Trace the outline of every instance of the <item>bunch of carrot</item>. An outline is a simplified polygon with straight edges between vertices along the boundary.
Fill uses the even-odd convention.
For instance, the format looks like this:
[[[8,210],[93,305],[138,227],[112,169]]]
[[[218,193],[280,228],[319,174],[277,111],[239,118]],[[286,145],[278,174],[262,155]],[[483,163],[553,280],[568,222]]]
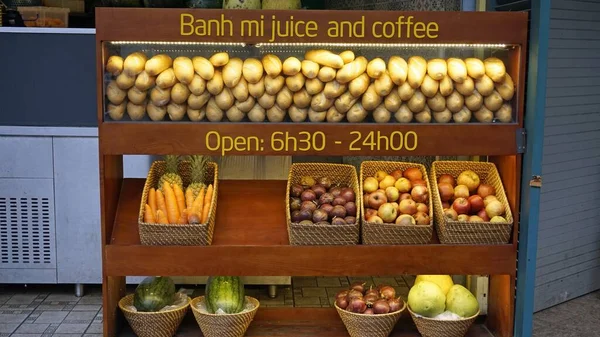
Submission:
[[[163,186],[164,195],[160,190],[152,188],[149,193],[148,198],[148,202],[145,206],[144,213],[144,222],[148,223],[169,224],[203,224],[207,222],[213,194],[213,185],[211,184],[206,188],[202,188],[200,192],[195,198],[191,190],[189,188],[185,194],[179,185],[165,183]]]

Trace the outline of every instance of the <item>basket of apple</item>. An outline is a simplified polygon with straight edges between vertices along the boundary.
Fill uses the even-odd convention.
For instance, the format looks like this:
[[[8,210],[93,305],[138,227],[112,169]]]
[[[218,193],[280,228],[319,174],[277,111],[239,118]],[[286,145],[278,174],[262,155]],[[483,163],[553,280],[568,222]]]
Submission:
[[[464,161],[435,161],[432,165],[431,180],[435,181],[433,194],[436,228],[441,243],[456,244],[504,244],[509,242],[512,230],[513,218],[501,179],[496,167],[493,163]]]
[[[425,244],[431,241],[433,230],[433,210],[429,179],[424,165],[415,163],[384,161],[365,161],[361,163],[360,174],[363,216],[362,233],[362,243],[367,244],[378,245]]]
[[[286,212],[290,245],[351,245],[358,244],[359,238],[359,227],[360,209],[357,204],[356,197],[359,193],[358,179],[355,167],[351,165],[319,163],[298,163],[291,166],[288,179],[286,199]]]

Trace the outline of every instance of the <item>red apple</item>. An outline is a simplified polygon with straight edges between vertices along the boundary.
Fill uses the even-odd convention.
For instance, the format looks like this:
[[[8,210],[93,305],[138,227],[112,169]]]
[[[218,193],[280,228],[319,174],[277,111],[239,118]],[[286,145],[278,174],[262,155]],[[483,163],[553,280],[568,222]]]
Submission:
[[[422,174],[419,168],[413,167],[407,169],[403,172],[403,176],[411,181],[415,180],[419,180],[423,178]]]
[[[420,186],[418,185],[422,186],[427,187],[427,185],[425,181],[421,179],[418,179],[411,181],[411,183],[413,187],[416,186]]]
[[[411,194],[409,193],[402,193],[400,196],[399,201],[405,200],[409,199],[412,200]]]
[[[417,225],[425,226],[430,224],[430,216],[425,213],[421,212],[417,212],[417,213],[413,215],[413,219],[414,218]]]
[[[369,222],[382,224],[384,223],[382,219],[379,216],[375,215],[371,217],[367,219],[365,219]]]
[[[484,208],[483,208],[477,213],[477,217],[478,216],[484,220],[485,222],[489,222],[490,220],[490,219],[486,212]]]
[[[387,176],[388,176],[387,172],[380,170],[378,171],[377,171],[374,177],[380,182]]]
[[[478,195],[471,195],[473,196],[468,197],[467,201],[468,200],[471,206],[471,212],[476,213],[480,211],[482,209],[484,209],[484,203],[482,197]]]
[[[417,204],[411,199],[405,199],[400,202],[398,207],[398,211],[402,214],[406,214],[411,215],[415,214],[417,211]]]
[[[367,206],[368,208],[369,202],[370,193],[365,193],[363,196],[363,204],[366,208]]]
[[[452,175],[448,174],[442,174],[438,179],[438,183],[448,183],[454,187],[456,184],[455,179]]]
[[[427,214],[429,209],[427,205],[423,203],[417,203],[417,208],[416,206],[417,212],[422,212]]]
[[[428,192],[427,187],[419,185],[420,186],[414,186],[411,191],[411,196],[414,201],[417,202],[425,203],[428,199]]]
[[[450,209],[451,205],[450,202],[446,201],[444,202],[442,202],[442,208],[445,209]]]
[[[439,183],[438,186],[439,191],[441,200],[443,201],[447,201],[451,200],[454,196],[454,188],[449,183],[443,182],[445,183]]]
[[[376,178],[372,177],[367,177],[363,183],[363,190],[368,193],[371,193],[376,191],[379,187],[379,183]]]
[[[453,202],[452,207],[459,215],[462,214],[468,214],[470,211],[470,205],[467,199],[465,198],[458,198]]]
[[[468,187],[465,185],[457,185],[454,189],[454,197],[457,198],[468,198],[470,194],[469,191]]]
[[[378,216],[385,222],[383,223],[392,223],[396,220],[397,214],[397,209],[390,203],[385,203],[379,208],[378,212]]]
[[[458,216],[457,221],[459,221],[464,222],[469,221],[470,216],[465,214],[462,214]]]
[[[397,201],[399,198],[400,194],[398,190],[398,189],[393,186],[388,186],[385,191],[388,201]]]
[[[505,208],[503,204],[499,201],[495,200],[488,203],[488,204],[485,208],[486,212],[490,218],[494,218],[496,216],[500,216],[504,214],[505,210]]]
[[[412,185],[410,181],[406,178],[400,178],[395,182],[394,186],[398,189],[400,193],[406,193],[410,191],[412,187]]]
[[[457,212],[453,209],[452,208],[448,208],[444,210],[444,216],[448,219],[446,220],[456,221],[458,217],[458,216]]]
[[[480,179],[478,175],[474,172],[471,170],[466,170],[462,172],[461,172],[457,179],[457,184],[460,185],[466,185],[468,188],[470,192],[475,192],[479,186],[480,184]]]
[[[403,174],[402,170],[398,169],[393,171],[389,174],[394,177],[395,180],[397,180],[403,176]]]
[[[374,209],[379,209],[380,206],[387,202],[387,197],[386,197],[384,192],[376,191],[371,194],[369,198],[369,206]]]
[[[395,223],[399,225],[416,225],[416,222],[414,218],[410,215],[406,214],[402,214],[396,219]]]
[[[370,208],[366,208],[365,211],[365,219],[368,219],[373,216],[377,215],[377,210]]]
[[[488,204],[493,201],[498,201],[497,197],[493,195],[489,195],[485,197],[484,198],[484,206],[488,207],[487,206]]]
[[[493,186],[486,184],[480,184],[477,190],[477,194],[483,198],[484,198],[490,195],[495,195],[495,189]]]

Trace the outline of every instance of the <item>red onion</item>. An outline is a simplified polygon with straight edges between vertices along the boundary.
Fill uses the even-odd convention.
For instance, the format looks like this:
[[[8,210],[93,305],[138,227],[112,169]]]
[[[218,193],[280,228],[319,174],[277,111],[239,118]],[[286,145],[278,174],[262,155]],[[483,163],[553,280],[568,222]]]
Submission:
[[[333,202],[334,198],[334,196],[330,193],[325,193],[321,195],[319,199],[319,204],[330,204]]]
[[[303,201],[301,204],[301,205],[300,209],[303,210],[305,209],[310,211],[311,212],[312,212],[317,209],[317,206],[314,201]]]
[[[347,215],[352,216],[356,216],[357,208],[355,202],[349,201],[351,202],[347,202],[344,206],[347,212]]]
[[[378,290],[377,289],[373,289],[372,286],[371,286],[369,290],[366,291],[365,296],[372,294],[376,296],[378,298],[380,298],[380,295]]]
[[[329,214],[332,217],[344,218],[347,214],[346,209],[343,207],[345,206],[337,205],[336,206],[335,205]]]
[[[380,299],[374,303],[372,307],[375,314],[386,314],[390,312],[390,307],[387,301],[383,299]]]
[[[348,297],[349,300],[356,298],[363,298],[363,293],[355,289],[351,289],[348,293],[347,297]]]
[[[316,193],[317,198],[319,198],[322,194],[326,193],[326,187],[322,185],[315,185],[310,188]]]
[[[301,193],[301,200],[304,201],[311,201],[317,199],[316,194],[313,190],[307,189]]]
[[[321,185],[328,189],[330,188],[332,183],[330,178],[326,177],[322,177],[317,180],[317,183]]]
[[[396,293],[394,288],[390,286],[385,286],[380,289],[380,291],[381,297],[387,300],[392,299],[396,297]]]
[[[364,300],[366,301],[367,305],[371,305],[380,299],[380,298],[378,295],[371,293],[364,296]]]
[[[341,189],[341,191],[340,196],[346,200],[348,202],[355,201],[355,194],[352,188],[348,187]]]
[[[342,190],[341,188],[336,186],[337,187],[333,187],[329,190],[329,194],[330,193],[335,197],[341,196],[340,195]]]
[[[336,304],[339,308],[344,309],[346,309],[348,306],[348,302],[346,298],[344,297],[338,297],[336,300]]]
[[[355,282],[351,284],[351,289],[355,290],[361,293],[361,294],[364,293],[365,289],[366,282]]]
[[[343,218],[336,217],[332,219],[331,224],[337,226],[342,226],[347,225],[347,224]]]
[[[356,217],[352,216],[346,216],[344,219],[347,224],[355,224],[356,222]]]
[[[326,211],[321,209],[318,209],[314,211],[312,215],[313,222],[327,221],[327,220],[329,216]]]
[[[374,315],[373,309],[371,308],[367,308],[363,314],[368,315]]]
[[[290,195],[293,197],[300,197],[301,193],[305,190],[304,189],[301,185],[297,184],[295,184],[291,186],[290,191]]]
[[[291,198],[290,199],[290,208],[292,211],[299,210],[301,209],[302,201],[299,199],[301,198],[293,197]]]
[[[337,198],[336,196],[332,203],[333,206],[338,206],[336,205],[344,206],[346,204],[346,200],[343,198],[338,196]]]
[[[346,309],[348,311],[356,313],[363,313],[366,311],[367,307],[365,301],[361,298],[354,298],[350,300]]]
[[[336,293],[336,298],[344,297],[345,299],[348,296],[349,290],[345,290],[343,291],[342,291],[337,294]]]
[[[390,312],[394,312],[398,311],[402,308],[404,304],[401,298],[399,297],[397,298],[388,300],[388,303],[390,308]]]
[[[331,211],[332,211],[334,207],[330,204],[321,204],[319,207],[320,209],[325,210],[330,217],[331,217]]]

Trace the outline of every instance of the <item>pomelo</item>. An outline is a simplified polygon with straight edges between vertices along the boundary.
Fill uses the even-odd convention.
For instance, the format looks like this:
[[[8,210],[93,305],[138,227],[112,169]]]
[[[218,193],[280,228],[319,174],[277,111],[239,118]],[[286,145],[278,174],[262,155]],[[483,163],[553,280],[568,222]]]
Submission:
[[[421,281],[427,281],[432,282],[438,285],[442,290],[445,296],[447,294],[450,289],[454,284],[452,279],[450,275],[418,275],[415,280],[415,284],[416,284]]]
[[[464,318],[471,317],[476,314],[479,310],[479,304],[477,300],[473,294],[467,289],[461,285],[458,284],[451,287],[446,297],[446,310],[454,313]]]
[[[435,283],[427,281],[422,281],[415,284],[410,290],[408,296],[408,305],[413,312],[422,316],[431,318],[436,316],[445,311],[445,306],[446,298],[441,288]]]

